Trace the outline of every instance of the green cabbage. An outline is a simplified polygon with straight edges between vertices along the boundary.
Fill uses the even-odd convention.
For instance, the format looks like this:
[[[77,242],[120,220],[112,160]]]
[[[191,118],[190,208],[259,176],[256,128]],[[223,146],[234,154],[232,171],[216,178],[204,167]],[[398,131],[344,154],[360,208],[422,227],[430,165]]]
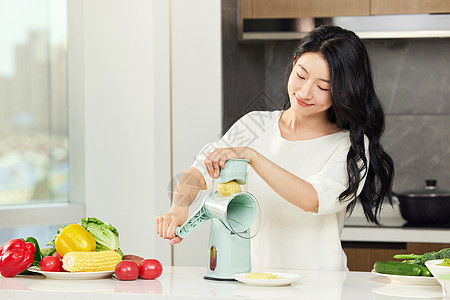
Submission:
[[[103,222],[96,218],[89,217],[82,219],[80,225],[84,228],[90,233],[91,233],[94,238],[96,242],[96,247],[95,251],[115,250],[121,253],[121,251],[119,248],[119,234],[116,228],[111,225],[111,224]]]

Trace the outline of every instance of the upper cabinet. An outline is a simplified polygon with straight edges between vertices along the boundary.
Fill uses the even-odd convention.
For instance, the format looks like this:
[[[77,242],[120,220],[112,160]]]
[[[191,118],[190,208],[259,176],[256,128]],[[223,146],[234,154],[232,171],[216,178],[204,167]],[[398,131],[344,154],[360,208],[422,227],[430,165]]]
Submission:
[[[387,14],[407,14],[430,13],[450,13],[450,0],[351,0],[314,0],[316,1],[304,0],[240,0],[240,15],[241,19],[276,18],[280,19],[285,18],[318,17],[345,16],[361,16]]]
[[[321,24],[334,24],[354,31],[362,38],[393,38],[450,37],[450,0],[239,0],[239,36],[240,40],[263,39],[294,39],[301,38],[308,32]]]
[[[372,15],[391,14],[418,14],[425,13],[423,14],[434,13],[450,13],[450,1],[448,0],[385,0],[371,0],[370,11]]]
[[[370,11],[370,0],[317,0],[313,1],[297,0],[240,0],[240,8],[241,18],[247,19],[258,18],[289,18],[312,17],[346,16],[369,15]]]

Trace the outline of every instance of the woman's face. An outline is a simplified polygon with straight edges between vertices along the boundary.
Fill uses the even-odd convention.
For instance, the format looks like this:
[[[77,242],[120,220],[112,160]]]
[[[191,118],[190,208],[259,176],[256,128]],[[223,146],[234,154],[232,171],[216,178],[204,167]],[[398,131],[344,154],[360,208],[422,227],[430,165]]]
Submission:
[[[332,103],[330,91],[330,80],[328,63],[326,61],[320,54],[311,52],[306,52],[293,63],[293,69],[290,75],[288,83],[288,90],[291,107],[294,111],[302,116],[315,116],[326,115],[326,111],[331,107]]]

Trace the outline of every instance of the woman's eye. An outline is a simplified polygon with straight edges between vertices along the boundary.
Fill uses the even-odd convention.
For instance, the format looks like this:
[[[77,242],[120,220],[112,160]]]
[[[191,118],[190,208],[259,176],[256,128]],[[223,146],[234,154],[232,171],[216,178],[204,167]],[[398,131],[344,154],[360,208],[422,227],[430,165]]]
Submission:
[[[297,75],[300,79],[304,80],[305,78],[301,76],[297,73]]]
[[[319,85],[318,88],[323,91],[329,91],[329,89],[321,88]]]

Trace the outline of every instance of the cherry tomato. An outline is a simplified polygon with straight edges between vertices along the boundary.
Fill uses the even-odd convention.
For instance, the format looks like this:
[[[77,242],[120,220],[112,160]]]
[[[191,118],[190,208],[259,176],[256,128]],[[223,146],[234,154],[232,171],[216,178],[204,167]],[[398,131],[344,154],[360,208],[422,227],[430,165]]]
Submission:
[[[116,277],[120,280],[135,280],[138,278],[139,274],[139,267],[136,263],[136,262],[129,260],[123,260],[117,264],[115,269],[115,273]]]
[[[65,269],[63,267],[63,260],[62,262],[63,257],[57,252],[55,252],[52,256],[57,258],[59,261],[61,265],[61,267],[59,271],[61,272],[65,272]]]
[[[47,256],[43,258],[42,259],[39,265],[41,271],[54,272],[59,272],[61,268],[61,264],[57,257],[51,256]]]
[[[158,260],[154,259],[145,259],[140,263],[139,268],[140,277],[144,279],[155,279],[159,277],[162,273],[163,272],[163,268],[161,264]]]

